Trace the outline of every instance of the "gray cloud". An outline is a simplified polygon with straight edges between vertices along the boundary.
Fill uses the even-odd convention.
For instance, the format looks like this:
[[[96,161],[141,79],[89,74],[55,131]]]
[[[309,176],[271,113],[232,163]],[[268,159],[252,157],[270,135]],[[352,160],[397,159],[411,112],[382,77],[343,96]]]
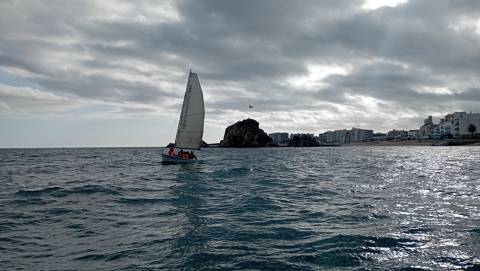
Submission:
[[[218,0],[200,1],[121,1],[91,1],[68,3],[61,1],[2,1],[0,5],[0,88],[12,84],[7,78],[14,78],[15,85],[33,86],[43,93],[75,103],[76,98],[83,102],[77,106],[101,102],[119,106],[117,112],[137,114],[144,112],[174,112],[182,99],[188,67],[198,72],[205,92],[209,122],[222,125],[241,115],[251,103],[270,129],[297,129],[316,130],[363,125],[378,129],[388,129],[400,124],[403,128],[415,128],[423,117],[432,114],[443,114],[457,110],[478,110],[480,106],[480,80],[477,75],[480,68],[480,27],[478,23],[480,8],[479,1],[411,0],[401,5],[370,10],[362,10],[363,1],[222,1]],[[14,109],[28,112],[35,100],[25,102],[26,97],[12,99],[11,88],[0,93],[3,115]],[[317,75],[312,67],[343,67],[345,71]],[[63,101],[53,99],[47,105],[57,102],[56,113]],[[302,116],[313,123],[299,120]]]

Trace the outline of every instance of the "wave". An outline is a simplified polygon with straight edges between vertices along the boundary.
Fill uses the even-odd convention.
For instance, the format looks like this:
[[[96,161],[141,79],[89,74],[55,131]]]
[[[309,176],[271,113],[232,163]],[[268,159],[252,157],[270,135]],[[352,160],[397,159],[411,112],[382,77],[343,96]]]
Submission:
[[[402,267],[394,270],[397,271],[429,271],[432,269],[426,269],[418,267]]]
[[[53,192],[61,190],[61,188],[59,187],[50,187],[46,188],[37,190],[20,190],[15,193],[15,195],[20,196],[29,197],[33,197],[45,195],[50,194]]]
[[[27,151],[25,156],[1,150],[0,158],[0,179],[4,179],[0,202],[0,254],[7,253],[0,262],[3,269],[64,269],[66,265],[81,269],[84,265],[95,270],[206,270],[218,269],[311,270],[445,270],[480,270],[479,246],[480,228],[477,222],[478,196],[475,192],[479,171],[469,171],[480,158],[478,150],[451,148],[449,152],[441,154],[431,148],[377,148],[378,154],[367,148],[310,148],[294,156],[289,148],[243,150],[227,149],[206,149],[202,155],[204,162],[184,167],[165,167],[159,164],[157,149],[74,149]],[[444,166],[447,158],[458,165]]]
[[[370,252],[375,251],[379,251],[376,249],[385,248],[410,248],[418,246],[418,242],[416,240],[407,238],[399,238],[384,236],[373,236],[351,235],[338,235],[336,236],[330,237],[310,242],[303,244],[303,247],[314,249],[328,249],[351,248],[359,249],[358,252],[365,252],[362,250],[366,249]]]
[[[76,194],[98,194],[119,195],[122,189],[118,187],[113,186],[109,187],[98,185],[86,185],[82,186],[66,189],[68,188],[54,187],[48,187],[43,189],[35,190],[20,190],[14,193],[16,196],[27,197],[40,197],[44,196],[63,197]]]
[[[219,178],[225,178],[230,177],[228,178],[236,177],[240,177],[248,175],[252,170],[251,168],[243,167],[236,167],[238,168],[234,168],[217,170],[210,174],[214,177]]]
[[[411,234],[422,234],[427,233],[432,231],[432,229],[431,228],[423,227],[415,227],[417,228],[412,228],[404,231],[404,233]]]
[[[137,205],[153,204],[160,203],[168,202],[170,201],[169,199],[159,198],[121,198],[115,201],[126,204]]]
[[[67,194],[94,194],[98,193],[102,194],[117,195],[121,194],[121,190],[123,190],[119,187],[113,186],[108,187],[99,185],[87,185],[79,187],[78,187],[67,190],[66,191]]]
[[[110,253],[106,254],[89,254],[77,257],[76,260],[83,261],[107,261],[105,262],[118,260],[122,258],[135,256],[136,255],[140,255],[145,253],[145,251],[140,249],[126,249],[128,250],[124,250]]]
[[[58,207],[60,208],[54,208],[37,211],[43,214],[59,216],[61,216],[72,213],[80,213],[80,211],[76,210],[69,209],[65,208],[62,208]]]
[[[331,250],[333,251],[328,251],[306,255],[302,255],[290,257],[288,260],[293,263],[310,263],[319,266],[331,268],[346,267],[352,267],[359,266],[366,261],[369,261],[369,259],[365,257],[358,255],[352,254],[356,251],[344,250]]]
[[[54,202],[54,200],[48,200],[36,197],[28,196],[27,197],[19,198],[10,200],[9,203],[13,205],[19,206],[38,205],[45,205],[50,204]]]

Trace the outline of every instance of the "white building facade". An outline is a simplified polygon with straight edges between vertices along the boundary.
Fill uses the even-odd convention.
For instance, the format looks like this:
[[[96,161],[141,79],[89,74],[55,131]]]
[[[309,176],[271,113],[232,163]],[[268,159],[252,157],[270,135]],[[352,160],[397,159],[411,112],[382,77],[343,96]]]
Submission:
[[[350,132],[351,133],[350,137],[350,141],[352,142],[371,141],[371,140],[373,136],[373,130],[363,129],[356,128],[352,128]]]
[[[431,138],[435,139],[450,138],[466,138],[472,135],[469,128],[472,124],[476,129],[475,134],[480,134],[480,113],[455,112],[446,115],[445,117],[440,119],[439,123],[434,124],[431,117],[429,117],[424,121],[424,125],[420,128],[420,138]]]
[[[319,135],[322,141],[329,143],[337,143],[344,144],[348,143],[355,142],[371,141],[373,137],[373,130],[354,128],[350,130],[345,129],[341,130],[328,131],[324,133]]]
[[[469,112],[471,113],[461,112],[457,112],[453,113],[453,131],[452,133],[455,139],[456,138],[463,137],[471,135],[471,133],[469,130],[469,126],[471,125],[475,126],[476,129],[475,134],[479,134],[480,132],[480,113],[475,113]]]

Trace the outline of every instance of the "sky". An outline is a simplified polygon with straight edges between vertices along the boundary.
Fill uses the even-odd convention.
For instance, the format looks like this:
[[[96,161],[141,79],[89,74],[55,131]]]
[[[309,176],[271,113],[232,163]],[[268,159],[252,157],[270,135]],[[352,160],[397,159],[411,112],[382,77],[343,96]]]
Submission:
[[[454,111],[480,112],[480,0],[388,0],[383,1],[317,0],[288,1],[280,0],[211,0],[65,1],[61,0],[29,1],[0,0],[0,147],[163,146],[174,140],[189,69],[198,74],[204,93],[206,112],[204,140],[211,143],[220,141],[227,126],[248,117],[256,119],[266,132],[305,132],[317,134],[329,130],[355,127],[384,132],[393,129],[417,129],[429,114],[437,118]]]

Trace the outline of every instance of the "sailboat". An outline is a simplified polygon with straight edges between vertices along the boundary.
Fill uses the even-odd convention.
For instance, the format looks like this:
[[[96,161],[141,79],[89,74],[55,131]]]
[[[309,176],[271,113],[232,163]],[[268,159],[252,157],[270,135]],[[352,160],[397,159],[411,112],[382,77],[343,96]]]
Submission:
[[[205,113],[203,95],[197,73],[192,73],[190,69],[180,117],[177,130],[174,147],[180,149],[198,150],[201,146],[204,128],[204,121]],[[197,160],[182,157],[175,155],[162,154],[162,163],[171,163],[175,164],[182,163],[191,163]]]

